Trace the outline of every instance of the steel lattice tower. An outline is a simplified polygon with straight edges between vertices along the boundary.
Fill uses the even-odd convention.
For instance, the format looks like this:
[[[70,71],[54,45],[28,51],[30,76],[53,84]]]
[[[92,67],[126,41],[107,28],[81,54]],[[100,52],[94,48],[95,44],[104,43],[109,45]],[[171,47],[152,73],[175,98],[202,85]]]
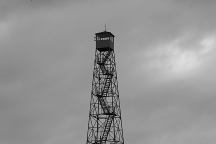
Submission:
[[[114,36],[111,32],[103,31],[105,32],[96,33],[95,36],[96,45],[95,56],[93,75],[92,87],[90,104],[89,119],[88,123],[87,140],[87,144],[124,144],[123,132],[121,114],[119,94],[118,89],[118,85],[116,67],[115,57],[114,50]]]

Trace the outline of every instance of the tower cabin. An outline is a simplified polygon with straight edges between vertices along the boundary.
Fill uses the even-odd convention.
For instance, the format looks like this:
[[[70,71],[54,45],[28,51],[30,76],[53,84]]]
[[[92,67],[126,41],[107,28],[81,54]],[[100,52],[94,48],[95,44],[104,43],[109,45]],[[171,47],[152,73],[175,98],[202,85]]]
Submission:
[[[114,48],[114,35],[110,32],[105,31],[103,32],[98,33],[94,34],[96,35],[95,39],[96,43],[96,49],[99,51],[112,51]]]

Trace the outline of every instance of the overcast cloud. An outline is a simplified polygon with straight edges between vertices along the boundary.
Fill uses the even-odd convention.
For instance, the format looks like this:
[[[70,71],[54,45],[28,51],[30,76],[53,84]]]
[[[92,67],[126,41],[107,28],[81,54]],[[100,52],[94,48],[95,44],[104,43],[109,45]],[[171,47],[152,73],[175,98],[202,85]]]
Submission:
[[[210,0],[95,0],[91,1],[85,0],[31,0],[0,0],[0,7],[0,139],[0,144],[65,144],[86,143],[87,126],[95,45],[94,40],[94,33],[104,31],[104,24],[107,24],[107,30],[112,32],[116,37],[115,48],[120,95],[122,112],[125,143],[148,144],[215,144],[216,138],[216,95],[215,83],[216,84],[215,68],[216,56],[216,0]]]

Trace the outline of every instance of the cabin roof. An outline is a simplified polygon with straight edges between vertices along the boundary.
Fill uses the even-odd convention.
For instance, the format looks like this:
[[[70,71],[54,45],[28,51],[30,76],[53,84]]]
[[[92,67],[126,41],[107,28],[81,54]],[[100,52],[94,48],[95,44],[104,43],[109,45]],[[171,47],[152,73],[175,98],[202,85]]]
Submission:
[[[103,31],[103,32],[96,33],[95,35],[101,37],[106,37],[110,36],[115,37],[112,33],[107,31]]]

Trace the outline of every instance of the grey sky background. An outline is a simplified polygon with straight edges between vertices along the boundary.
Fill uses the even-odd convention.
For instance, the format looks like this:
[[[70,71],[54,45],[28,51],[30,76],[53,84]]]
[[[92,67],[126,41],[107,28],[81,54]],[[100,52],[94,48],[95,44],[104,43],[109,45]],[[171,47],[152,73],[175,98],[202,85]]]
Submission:
[[[216,50],[216,1],[212,0],[103,0],[31,0],[0,0],[0,7],[0,129],[0,144],[63,144],[86,143],[86,137],[92,75],[95,48],[94,33],[104,31],[104,24],[107,24],[107,29],[116,35],[115,48],[119,85],[124,131],[125,143],[148,144],[215,144],[216,138],[216,104],[215,90],[216,78],[215,74]]]

